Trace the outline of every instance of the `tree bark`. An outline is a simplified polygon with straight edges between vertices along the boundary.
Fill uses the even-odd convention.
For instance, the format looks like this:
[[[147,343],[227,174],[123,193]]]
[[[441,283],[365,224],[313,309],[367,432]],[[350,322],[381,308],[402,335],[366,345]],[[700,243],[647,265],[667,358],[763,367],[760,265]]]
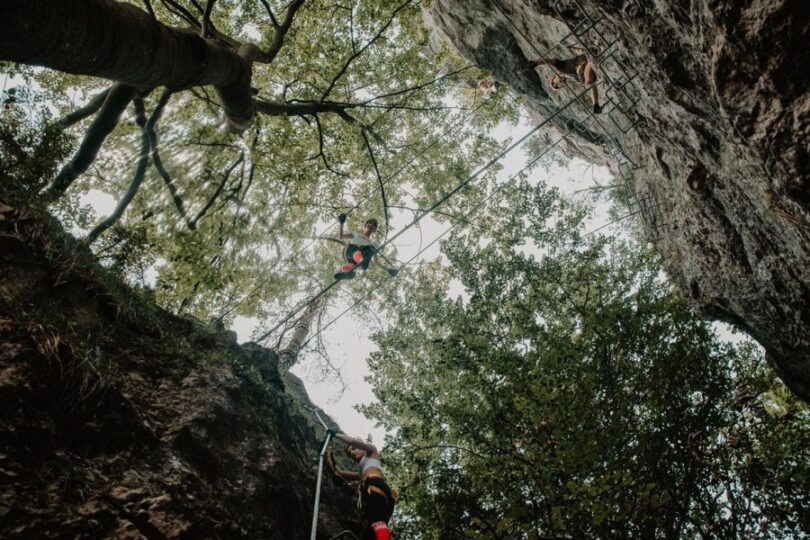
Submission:
[[[302,346],[310,331],[311,326],[320,309],[323,299],[322,297],[317,297],[308,305],[304,313],[296,323],[294,332],[286,347],[279,352],[279,366],[288,371],[293,367]]]
[[[101,77],[143,90],[164,86],[175,91],[195,86],[213,85],[222,99],[226,119],[232,127],[241,129],[250,124],[255,114],[250,85],[255,47],[247,44],[235,52],[212,41],[205,40],[194,32],[169,27],[157,21],[137,6],[112,0],[3,0],[0,21],[0,60],[43,66],[68,73]]]

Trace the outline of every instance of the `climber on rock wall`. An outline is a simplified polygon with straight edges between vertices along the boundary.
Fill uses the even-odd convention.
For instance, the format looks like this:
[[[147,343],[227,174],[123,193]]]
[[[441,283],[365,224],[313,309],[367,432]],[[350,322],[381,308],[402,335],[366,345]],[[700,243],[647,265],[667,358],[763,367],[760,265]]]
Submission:
[[[345,454],[358,465],[359,472],[345,471],[336,466],[330,448],[326,461],[327,468],[333,473],[346,480],[359,482],[361,503],[364,520],[364,527],[363,540],[390,540],[391,536],[388,524],[394,509],[397,494],[388,484],[383,473],[380,454],[376,447],[359,439],[348,436],[342,433],[334,433],[334,439],[346,443]]]
[[[387,267],[380,262],[376,244],[370,239],[378,227],[378,221],[373,218],[366,220],[362,233],[353,232],[349,233],[344,232],[344,225],[347,218],[346,214],[340,214],[338,218],[339,224],[338,237],[342,240],[348,240],[344,253],[347,261],[334,276],[336,280],[346,280],[354,278],[356,274],[355,269],[359,266],[363,271],[367,270],[372,259],[377,266],[385,269],[392,278],[398,273],[397,269]]]
[[[539,58],[528,63],[527,68],[530,69],[542,65],[548,65],[556,71],[549,80],[553,89],[561,89],[565,87],[569,78],[585,84],[591,87],[591,97],[593,105],[593,110],[596,114],[601,113],[602,108],[599,102],[599,97],[596,84],[597,78],[594,63],[584,54],[580,54],[566,60],[552,57],[544,58]]]

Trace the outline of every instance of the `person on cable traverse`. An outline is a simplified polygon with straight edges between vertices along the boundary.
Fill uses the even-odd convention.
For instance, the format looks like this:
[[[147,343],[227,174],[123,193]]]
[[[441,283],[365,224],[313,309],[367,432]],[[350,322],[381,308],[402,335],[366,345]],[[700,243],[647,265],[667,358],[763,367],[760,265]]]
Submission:
[[[358,472],[348,471],[341,469],[335,465],[334,460],[331,456],[331,450],[326,462],[329,469],[338,476],[349,481],[358,481],[360,485],[360,499],[364,523],[364,532],[361,540],[390,540],[391,536],[388,523],[392,515],[396,502],[396,493],[387,483],[382,467],[380,454],[376,447],[360,439],[354,438],[342,433],[334,433],[334,439],[346,443],[344,450],[345,454],[358,466]]]
[[[580,54],[568,59],[562,59],[551,57],[545,58],[541,57],[528,63],[527,68],[530,69],[542,65],[548,65],[556,71],[549,80],[552,88],[559,90],[567,85],[568,79],[572,79],[591,87],[591,98],[593,105],[593,112],[597,114],[602,113],[602,108],[599,102],[599,96],[596,84],[597,78],[594,63],[584,54]]]
[[[344,226],[346,219],[346,214],[340,214],[338,218],[339,222],[338,236],[342,240],[346,240],[345,256],[347,261],[334,276],[336,280],[346,280],[354,278],[356,274],[355,269],[359,266],[363,271],[367,270],[371,262],[387,271],[392,278],[397,275],[398,269],[387,267],[381,263],[376,252],[378,248],[371,238],[378,228],[378,221],[373,218],[366,220],[362,233],[354,232],[348,233],[344,232]]]

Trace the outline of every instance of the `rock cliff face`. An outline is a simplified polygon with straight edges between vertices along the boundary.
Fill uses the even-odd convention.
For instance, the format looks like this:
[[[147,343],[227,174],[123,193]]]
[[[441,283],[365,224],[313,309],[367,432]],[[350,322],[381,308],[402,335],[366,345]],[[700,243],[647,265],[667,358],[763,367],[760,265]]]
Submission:
[[[641,203],[646,232],[664,259],[668,274],[700,313],[741,327],[761,343],[777,373],[803,400],[810,400],[810,183],[808,179],[808,136],[810,132],[810,6],[803,0],[559,0],[435,0],[426,11],[427,22],[463,55],[524,95],[539,118],[547,118],[585,88],[577,83],[557,92],[549,85],[550,68],[522,69],[527,60],[543,55],[566,58],[583,51],[566,46],[554,48],[561,42],[583,48],[596,60],[604,112],[592,117],[587,93],[557,116],[549,132],[571,133],[564,147],[569,154],[612,166],[620,185],[631,190]]]
[[[285,540],[309,537],[320,441],[324,434],[307,407],[311,405],[294,376],[279,372],[276,354],[255,345],[239,347],[229,333],[217,332],[192,321],[172,317],[114,282],[83,251],[45,222],[0,204],[0,538],[256,538]],[[356,528],[355,496],[346,488],[340,488],[325,480],[318,538],[328,538],[343,530]]]

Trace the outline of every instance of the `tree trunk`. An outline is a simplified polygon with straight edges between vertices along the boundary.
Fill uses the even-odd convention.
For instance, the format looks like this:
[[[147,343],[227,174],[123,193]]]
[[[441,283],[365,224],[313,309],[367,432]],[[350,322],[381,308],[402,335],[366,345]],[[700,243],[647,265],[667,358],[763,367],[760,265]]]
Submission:
[[[256,47],[247,45],[237,52],[205,39],[190,31],[172,28],[157,21],[135,5],[111,0],[2,0],[2,16],[0,20],[0,60],[43,66],[73,74],[96,76],[119,82],[143,90],[164,86],[174,90],[197,86],[213,85],[222,99],[226,118],[231,126],[246,127],[255,115],[250,87],[252,62],[256,52]]]
[[[322,303],[322,297],[318,297],[311,301],[304,313],[296,324],[294,332],[287,345],[279,354],[279,366],[287,371],[292,368],[296,360],[302,346],[309,333],[312,323],[319,311]]]

